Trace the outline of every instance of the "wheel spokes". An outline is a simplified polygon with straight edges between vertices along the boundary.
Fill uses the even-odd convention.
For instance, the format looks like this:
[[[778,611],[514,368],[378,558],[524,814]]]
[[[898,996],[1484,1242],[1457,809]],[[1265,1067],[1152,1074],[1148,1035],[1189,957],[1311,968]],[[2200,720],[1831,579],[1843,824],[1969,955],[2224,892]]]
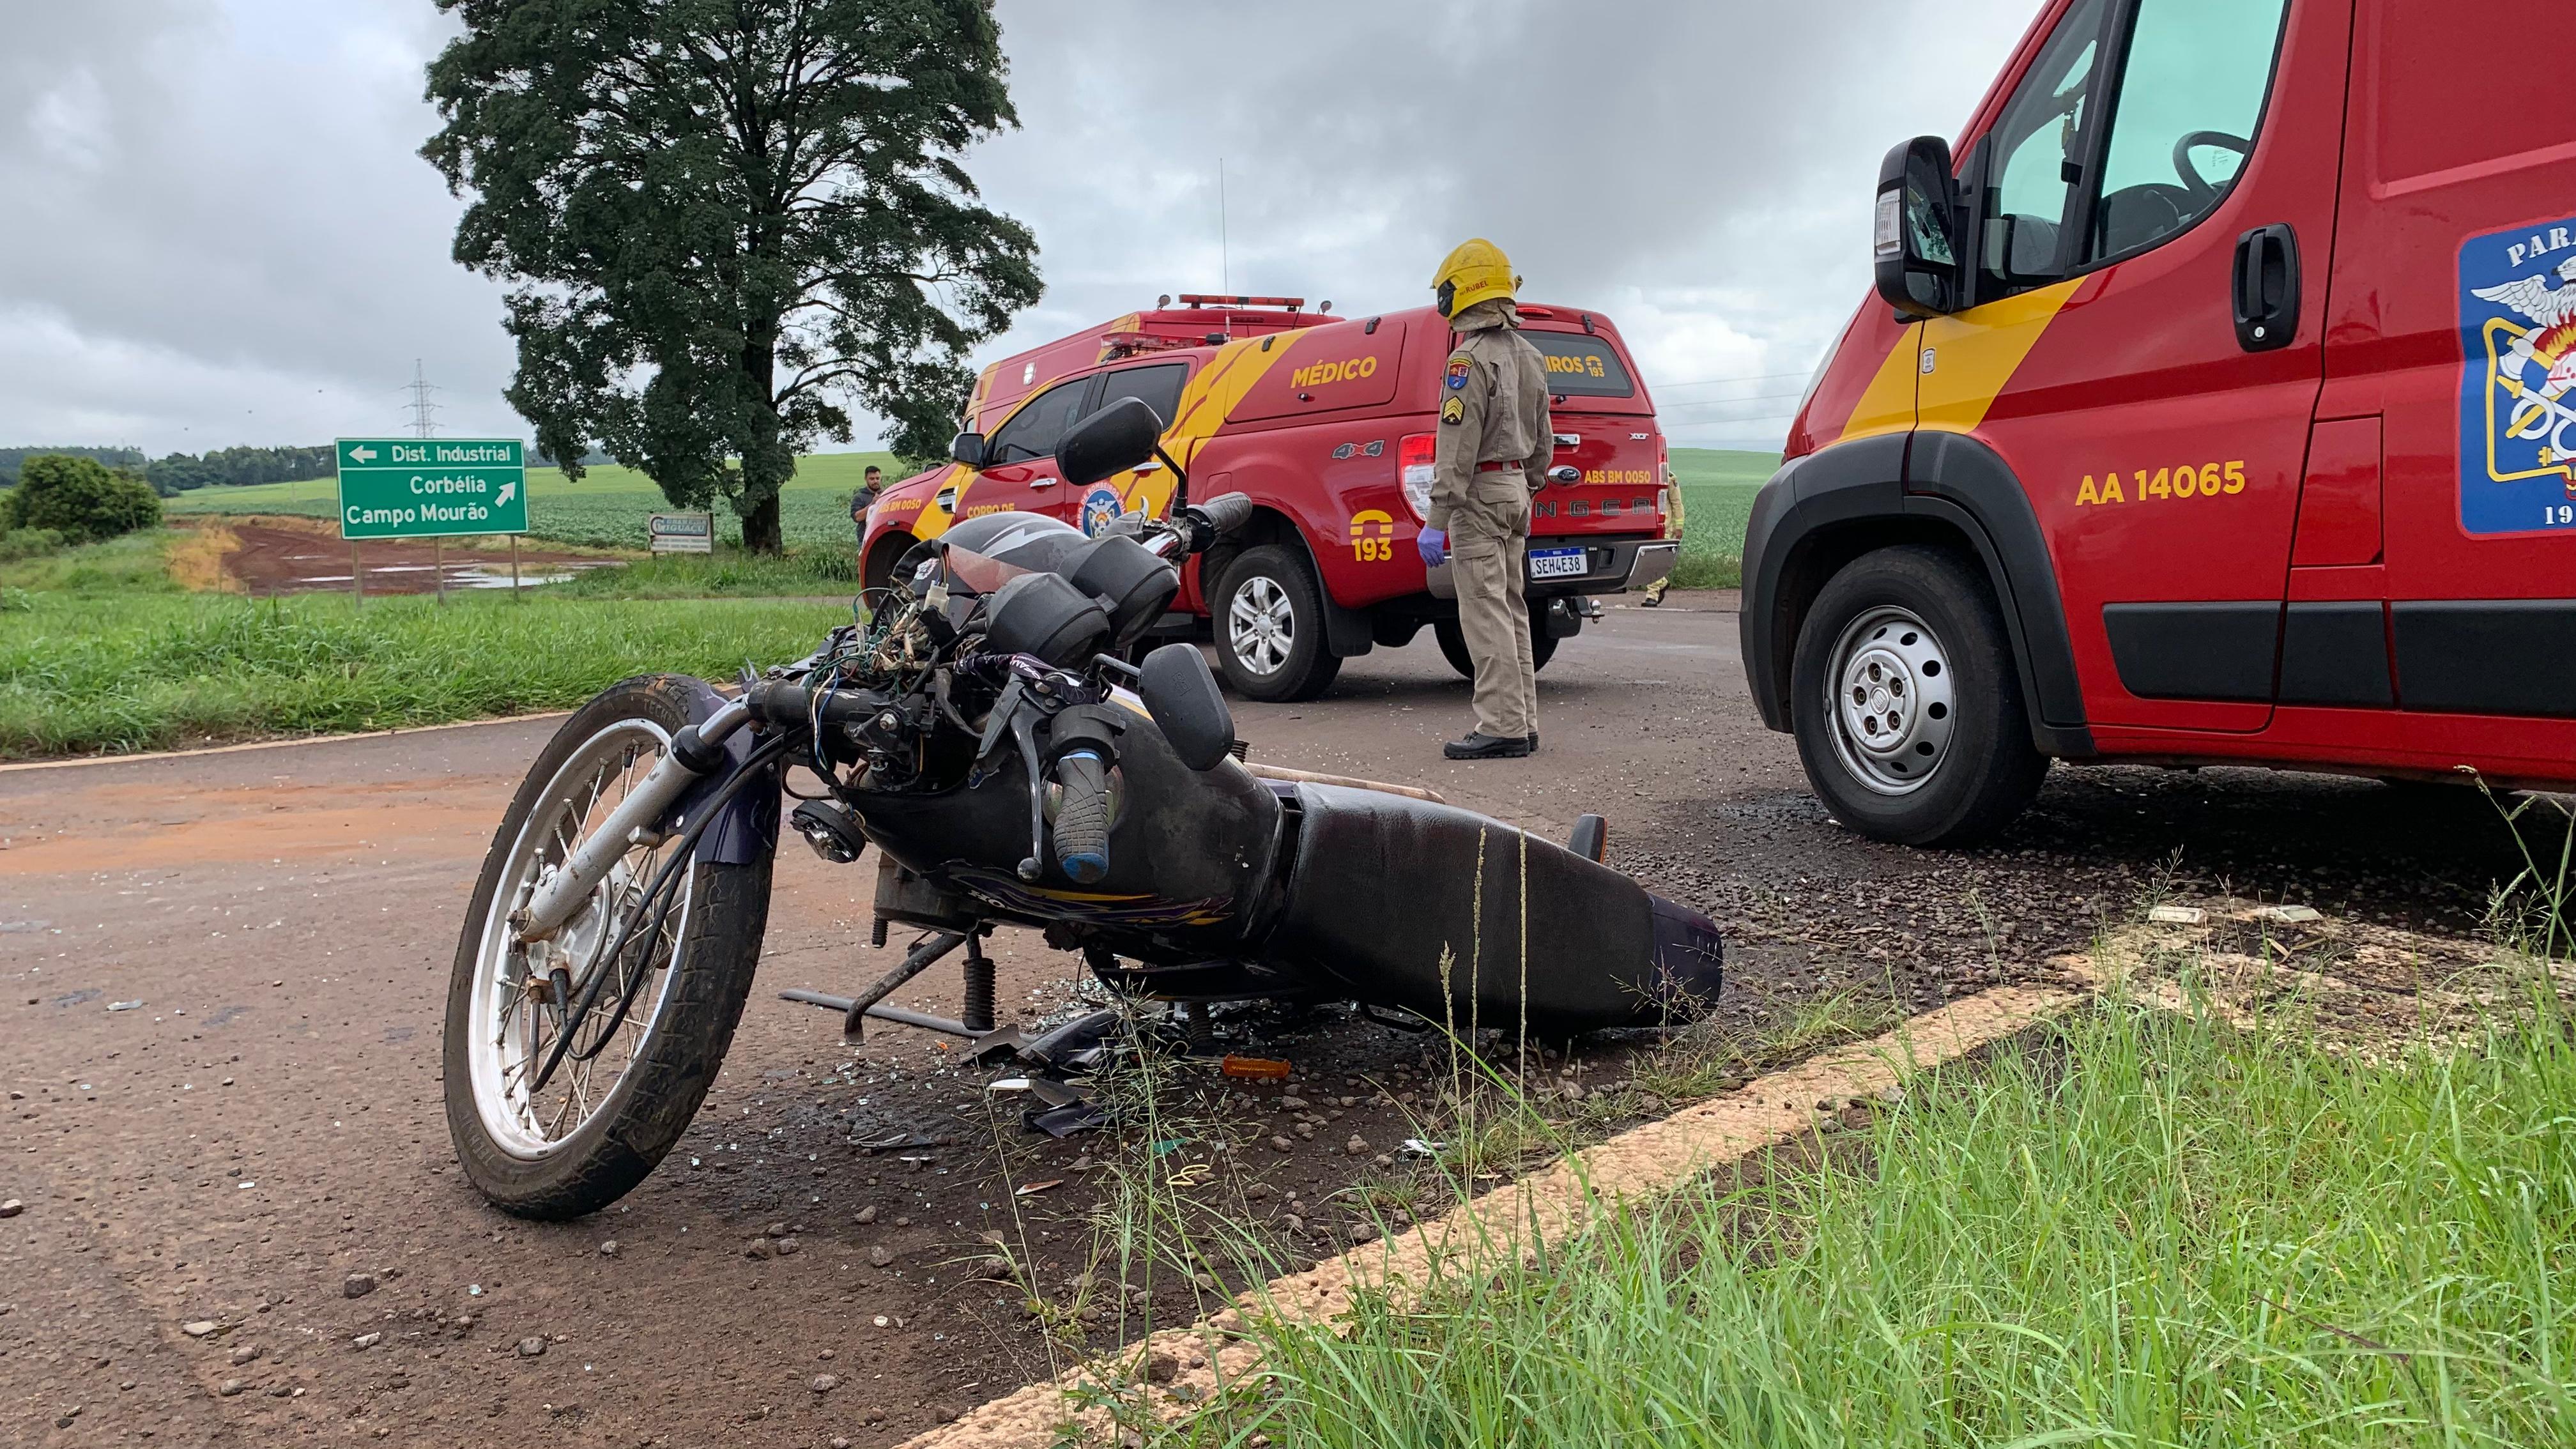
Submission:
[[[474,1073],[487,1127],[520,1155],[539,1155],[578,1131],[615,1097],[615,1085],[640,1058],[666,995],[685,931],[694,871],[675,879],[657,922],[633,918],[676,847],[669,840],[638,845],[613,867],[610,878],[541,951],[535,963],[510,964],[511,939],[495,905],[478,992],[490,1036],[478,1035]],[[632,793],[639,771],[668,742],[660,727],[643,720],[609,726],[561,769],[525,834],[509,878],[515,886],[495,899],[509,900],[563,861]],[[595,982],[598,994],[554,1082],[532,1090],[534,1075],[564,1041],[570,1005]],[[611,958],[606,949],[624,927],[635,935]],[[546,984],[542,999],[528,989],[531,978]]]

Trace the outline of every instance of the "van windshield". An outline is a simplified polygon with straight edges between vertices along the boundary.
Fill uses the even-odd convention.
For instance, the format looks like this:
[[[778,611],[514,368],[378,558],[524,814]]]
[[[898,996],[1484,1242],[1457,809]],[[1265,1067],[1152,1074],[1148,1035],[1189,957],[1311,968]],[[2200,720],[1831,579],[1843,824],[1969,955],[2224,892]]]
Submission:
[[[1534,345],[1541,354],[1551,393],[1567,396],[1631,397],[1636,391],[1626,367],[1606,339],[1590,334],[1524,330],[1519,334]]]

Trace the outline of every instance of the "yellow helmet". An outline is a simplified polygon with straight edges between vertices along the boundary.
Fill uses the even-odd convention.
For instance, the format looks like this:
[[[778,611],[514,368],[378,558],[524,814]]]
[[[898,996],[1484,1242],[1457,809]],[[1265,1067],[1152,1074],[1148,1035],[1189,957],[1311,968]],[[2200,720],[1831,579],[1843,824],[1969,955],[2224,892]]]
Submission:
[[[1510,298],[1517,290],[1520,279],[1513,273],[1510,262],[1501,249],[1487,239],[1475,238],[1458,245],[1440,264],[1432,285],[1438,297],[1438,310],[1443,317],[1452,317],[1477,303],[1499,297]]]

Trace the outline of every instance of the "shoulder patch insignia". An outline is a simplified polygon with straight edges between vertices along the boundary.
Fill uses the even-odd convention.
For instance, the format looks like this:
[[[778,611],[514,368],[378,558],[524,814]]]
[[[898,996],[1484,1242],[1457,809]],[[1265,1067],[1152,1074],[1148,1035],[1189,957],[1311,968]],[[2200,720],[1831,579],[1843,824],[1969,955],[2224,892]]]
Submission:
[[[1444,425],[1458,425],[1462,423],[1465,411],[1463,399],[1453,396],[1445,400],[1441,412],[1441,419]]]
[[[1450,390],[1463,390],[1467,384],[1471,371],[1471,360],[1464,352],[1452,353],[1447,363],[1445,382]]]

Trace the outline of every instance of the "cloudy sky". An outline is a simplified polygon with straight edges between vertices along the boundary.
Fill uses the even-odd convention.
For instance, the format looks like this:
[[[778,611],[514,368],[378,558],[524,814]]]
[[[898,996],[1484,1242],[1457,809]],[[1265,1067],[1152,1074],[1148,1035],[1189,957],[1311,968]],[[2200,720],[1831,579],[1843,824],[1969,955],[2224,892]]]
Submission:
[[[1021,125],[968,157],[990,201],[1036,229],[1048,295],[985,355],[1000,355],[1180,291],[1228,289],[1333,300],[1344,313],[1419,304],[1438,256],[1465,235],[1487,235],[1510,251],[1532,297],[1604,310],[1629,336],[1676,442],[1775,447],[1805,377],[1866,286],[1868,207],[1880,155],[1905,135],[1955,132],[2040,0],[1847,0],[1816,6],[1757,1],[1309,0],[1295,6],[1140,0],[1000,0]],[[420,96],[423,65],[451,32],[427,0],[0,0],[0,445],[90,443],[192,451],[241,443],[302,443],[401,426],[415,360],[436,385],[450,434],[522,434],[500,394],[513,364],[496,284],[447,259],[458,203],[415,152],[436,123]]]

